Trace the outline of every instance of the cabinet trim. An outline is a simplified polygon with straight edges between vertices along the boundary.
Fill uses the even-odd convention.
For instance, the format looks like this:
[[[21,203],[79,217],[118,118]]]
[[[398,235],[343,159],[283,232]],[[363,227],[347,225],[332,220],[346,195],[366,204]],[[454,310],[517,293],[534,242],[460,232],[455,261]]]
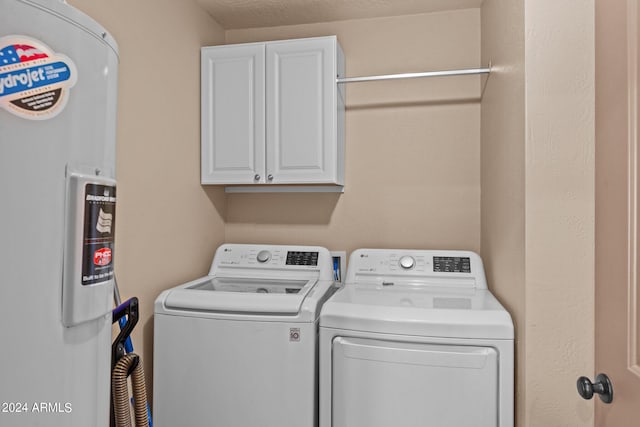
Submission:
[[[254,185],[250,186],[225,186],[225,193],[303,193],[344,193],[344,186],[340,185],[312,186],[293,185],[289,186],[281,185]]]

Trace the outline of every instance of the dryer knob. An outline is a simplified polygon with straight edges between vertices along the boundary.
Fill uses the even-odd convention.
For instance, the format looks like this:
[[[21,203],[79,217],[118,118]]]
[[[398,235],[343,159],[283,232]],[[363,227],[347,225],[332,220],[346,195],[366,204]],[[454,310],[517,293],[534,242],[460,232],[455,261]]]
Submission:
[[[271,253],[267,250],[261,250],[257,255],[257,261],[261,263],[264,263],[270,260],[271,258]]]
[[[402,268],[407,270],[413,268],[415,265],[415,260],[413,257],[409,256],[404,256],[400,258],[399,263],[399,264]]]

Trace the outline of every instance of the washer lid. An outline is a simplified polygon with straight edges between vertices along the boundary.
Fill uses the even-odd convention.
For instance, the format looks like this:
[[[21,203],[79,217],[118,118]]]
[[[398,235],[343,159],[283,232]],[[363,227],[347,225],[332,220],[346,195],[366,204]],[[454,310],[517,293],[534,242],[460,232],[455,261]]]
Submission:
[[[320,319],[320,327],[369,332],[430,337],[468,338],[483,339],[513,339],[514,335],[512,322],[509,314],[489,291],[484,289],[454,289],[442,287],[411,285],[371,285],[351,284],[342,288],[327,301],[323,307]]]
[[[317,279],[289,279],[226,277],[207,276],[170,291],[167,295],[164,304],[167,308],[219,312],[297,314],[307,294],[316,283]]]

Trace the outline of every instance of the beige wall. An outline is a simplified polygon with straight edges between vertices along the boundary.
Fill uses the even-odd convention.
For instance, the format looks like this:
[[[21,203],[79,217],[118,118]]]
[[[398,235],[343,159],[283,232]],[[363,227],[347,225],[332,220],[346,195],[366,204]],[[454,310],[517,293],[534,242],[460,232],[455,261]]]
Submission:
[[[526,295],[526,409],[529,426],[561,425],[566,426],[589,426],[593,424],[593,402],[580,399],[575,388],[575,380],[581,375],[593,375],[594,363],[594,86],[594,0],[539,1],[527,0],[525,6],[526,167]]]
[[[482,104],[482,207],[481,252],[486,264],[491,286],[511,311],[516,324],[517,346],[517,426],[593,426],[593,403],[580,399],[575,388],[576,377],[593,372],[594,344],[594,56],[593,1],[485,0],[482,7],[482,55],[484,61],[491,60],[495,67],[487,85]]]
[[[346,187],[343,195],[295,194],[236,194],[227,196],[226,237],[227,242],[259,242],[317,244],[333,249],[350,251],[359,247],[447,248],[480,250],[480,130],[479,77],[462,77],[457,79],[442,79],[352,84],[347,87],[346,140]],[[441,13],[259,29],[226,31],[226,42],[231,43],[336,34],[346,55],[346,74],[350,76],[471,67],[478,65],[480,58],[480,23],[479,9]]]
[[[492,72],[487,82],[482,101],[481,114],[481,251],[491,289],[511,313],[515,325],[516,339],[516,418],[518,427],[525,425],[525,333],[525,143],[524,54],[524,0],[484,0],[481,11],[482,45],[482,63],[492,62]]]
[[[136,295],[140,301],[141,319],[134,333],[134,348],[143,357],[150,391],[152,370],[153,302],[161,291],[186,280],[205,274],[216,247],[224,241],[224,223],[220,212],[224,212],[224,196],[220,189],[203,189],[199,184],[200,110],[200,46],[223,42],[224,31],[194,3],[177,0],[108,1],[72,0],[72,4],[90,15],[111,32],[119,44],[120,53],[117,152],[118,197],[115,258],[118,281],[123,300]]]

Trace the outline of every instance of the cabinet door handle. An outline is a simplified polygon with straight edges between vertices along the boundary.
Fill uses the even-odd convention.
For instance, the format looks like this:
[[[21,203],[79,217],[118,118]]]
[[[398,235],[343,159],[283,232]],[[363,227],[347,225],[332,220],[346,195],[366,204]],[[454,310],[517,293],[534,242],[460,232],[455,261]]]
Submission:
[[[271,181],[272,181],[274,177],[273,176],[272,174],[269,174],[267,177],[268,180]]]
[[[260,176],[259,174],[255,174],[254,179],[255,181],[259,181],[260,180]]]

